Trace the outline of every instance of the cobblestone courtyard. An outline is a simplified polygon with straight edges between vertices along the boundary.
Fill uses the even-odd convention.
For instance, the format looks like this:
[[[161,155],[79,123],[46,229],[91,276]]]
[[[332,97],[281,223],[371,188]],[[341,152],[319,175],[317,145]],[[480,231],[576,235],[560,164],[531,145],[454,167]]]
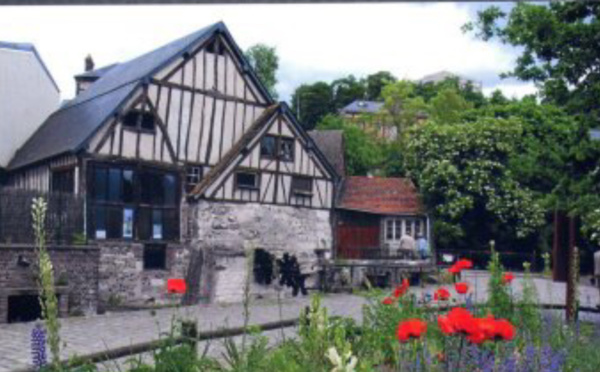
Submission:
[[[184,317],[197,319],[200,331],[212,330],[225,327],[238,327],[243,325],[243,310],[240,304],[230,305],[201,305],[177,309],[167,309],[106,314],[92,317],[62,319],[61,339],[67,344],[63,349],[63,357],[82,356],[111,349],[124,347],[157,339],[161,333],[169,330],[172,319],[177,315]],[[30,359],[30,333],[33,323],[0,325],[0,372],[13,371],[28,367]],[[281,314],[277,301],[260,301],[253,303],[250,315],[250,324],[257,324],[296,318],[302,309],[309,304],[309,297],[289,298],[282,301]],[[367,300],[360,296],[345,294],[325,295],[323,302],[331,315],[348,316],[361,321],[361,307]],[[534,279],[542,303],[564,304],[565,288],[564,283],[555,283],[539,278]],[[487,273],[473,271],[465,273],[463,280],[471,282],[478,302],[486,298]],[[600,303],[597,289],[588,285],[581,285],[579,292],[581,306],[594,307]],[[513,284],[515,295],[519,296],[521,289],[521,278],[518,274]],[[418,296],[423,292],[431,293],[433,289],[416,287],[410,290]],[[276,338],[280,335],[280,331],[269,331],[269,337]],[[598,320],[595,315],[589,320]]]

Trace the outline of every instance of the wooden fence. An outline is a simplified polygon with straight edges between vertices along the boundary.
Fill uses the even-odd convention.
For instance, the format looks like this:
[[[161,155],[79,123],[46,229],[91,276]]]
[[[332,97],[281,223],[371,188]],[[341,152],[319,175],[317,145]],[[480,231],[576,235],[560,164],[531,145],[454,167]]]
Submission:
[[[48,203],[48,209],[45,222],[48,243],[55,244],[75,244],[82,243],[84,228],[84,202],[83,198],[72,194],[40,192],[7,188],[0,188],[0,242],[16,244],[31,244],[35,242],[32,224],[31,206],[34,199],[42,196]]]

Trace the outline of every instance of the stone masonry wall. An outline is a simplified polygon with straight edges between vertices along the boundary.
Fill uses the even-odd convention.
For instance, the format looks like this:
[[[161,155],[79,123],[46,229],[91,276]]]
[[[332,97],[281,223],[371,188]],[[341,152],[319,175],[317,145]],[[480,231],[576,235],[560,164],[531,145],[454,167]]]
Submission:
[[[215,302],[242,302],[245,280],[248,268],[246,258],[253,249],[264,249],[279,258],[286,252],[297,257],[304,271],[316,270],[317,257],[315,249],[332,249],[332,229],[329,210],[323,210],[295,207],[279,206],[251,203],[228,203],[200,201],[190,206],[189,216],[195,221],[195,226],[189,231],[192,235],[190,242],[191,248],[205,251],[205,267],[203,271],[202,286],[203,296],[208,294]],[[275,293],[273,286],[262,286],[253,282],[251,291],[254,295],[267,296]]]
[[[60,316],[71,314],[94,314],[97,310],[99,255],[99,250],[93,247],[85,246],[70,247],[66,246],[48,247],[48,249],[54,269],[55,282],[60,303]],[[0,323],[7,322],[8,297],[14,295],[29,294],[37,294],[38,287],[37,282],[37,256],[33,246],[21,245],[0,245]]]
[[[167,244],[166,260],[166,270],[145,270],[143,263],[144,244],[122,241],[97,241],[100,251],[100,277],[99,292],[102,306],[138,305],[159,304],[167,303],[174,299],[168,296],[166,291],[167,279],[172,278],[185,278],[188,267],[189,255],[189,250],[183,245],[171,243]]]

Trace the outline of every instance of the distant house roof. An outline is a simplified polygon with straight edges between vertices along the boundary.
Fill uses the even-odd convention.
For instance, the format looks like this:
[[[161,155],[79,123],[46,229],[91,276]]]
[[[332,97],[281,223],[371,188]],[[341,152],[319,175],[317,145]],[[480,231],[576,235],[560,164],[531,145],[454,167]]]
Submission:
[[[338,175],[343,177],[345,174],[345,159],[344,155],[343,132],[342,130],[315,130],[307,132],[309,135],[336,171]]]
[[[427,75],[417,81],[422,84],[433,83],[438,83],[443,81],[447,79],[458,79],[461,85],[465,85],[470,82],[475,88],[481,88],[481,83],[471,78],[455,73],[447,71],[440,71],[435,73]]]
[[[39,62],[48,77],[57,91],[60,92],[58,85],[51,74],[49,70],[43,61],[41,57],[37,51],[34,45],[29,43],[18,43],[6,42],[0,41],[0,49],[10,49],[19,51],[32,52],[36,58]]]
[[[355,101],[346,106],[340,110],[340,113],[345,114],[351,114],[372,113],[376,113],[380,111],[383,107],[384,103],[375,101],[355,100]]]
[[[359,211],[377,214],[393,215],[420,214],[424,213],[424,209],[420,201],[418,193],[413,183],[409,179],[403,178],[394,178],[374,177],[354,176],[345,178],[337,208],[342,209]]]
[[[109,71],[118,65],[118,63],[114,63],[103,67],[88,71],[83,72],[83,73],[75,75],[75,79],[80,80],[96,80],[100,78],[106,74]]]
[[[125,63],[120,63],[104,72],[102,77],[73,99],[63,104],[57,111],[52,114],[40,128],[25,144],[17,153],[9,165],[9,169],[13,170],[45,159],[63,154],[76,152],[86,147],[88,142],[106,121],[110,117],[118,112],[132,94],[152,76],[184,54],[188,50],[200,42],[213,36],[216,31],[221,32],[226,39],[233,40],[224,23],[219,22],[177,40]],[[248,69],[249,75],[265,96],[272,101],[271,97],[254,73],[252,69]],[[243,56],[242,51],[233,43],[235,54]]]

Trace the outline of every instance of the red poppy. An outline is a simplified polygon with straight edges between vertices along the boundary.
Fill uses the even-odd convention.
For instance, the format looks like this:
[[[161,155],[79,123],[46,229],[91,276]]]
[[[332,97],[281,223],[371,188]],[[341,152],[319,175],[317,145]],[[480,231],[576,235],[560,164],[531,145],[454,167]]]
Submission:
[[[504,284],[510,284],[514,279],[514,274],[510,273],[506,273],[503,275],[502,282]]]
[[[427,323],[422,321],[419,319],[408,319],[408,320],[400,322],[397,329],[397,337],[400,342],[406,342],[413,338],[419,339],[427,330]]]
[[[434,294],[434,300],[438,301],[447,301],[450,297],[450,293],[446,288],[442,287],[441,286]]]
[[[439,316],[438,319],[438,326],[442,332],[442,333],[447,334],[452,334],[456,331],[452,322],[448,316]]]
[[[448,267],[448,272],[455,275],[459,274],[461,271],[461,270],[458,266],[454,265],[449,268]]]
[[[467,259],[462,259],[458,261],[454,264],[461,270],[466,269],[470,269],[473,267],[473,263],[471,260]]]
[[[467,293],[469,289],[469,285],[468,284],[463,282],[460,282],[455,284],[455,288],[457,293],[461,294],[465,294]]]
[[[456,307],[451,309],[447,315],[447,317],[455,332],[459,332],[466,333],[472,328],[472,322],[474,317],[472,315],[469,311],[461,307]]]
[[[515,335],[515,327],[508,321],[504,319],[500,319],[495,322],[495,334],[496,338],[502,339],[508,341],[513,339]]]
[[[187,288],[186,283],[184,279],[168,279],[167,284],[167,289],[168,293],[172,293],[185,294]]]
[[[408,279],[404,278],[401,285],[395,288],[394,293],[394,297],[398,298],[405,294],[409,288],[410,285]]]
[[[385,305],[390,305],[394,303],[394,299],[390,297],[387,297],[383,299],[382,303]]]

